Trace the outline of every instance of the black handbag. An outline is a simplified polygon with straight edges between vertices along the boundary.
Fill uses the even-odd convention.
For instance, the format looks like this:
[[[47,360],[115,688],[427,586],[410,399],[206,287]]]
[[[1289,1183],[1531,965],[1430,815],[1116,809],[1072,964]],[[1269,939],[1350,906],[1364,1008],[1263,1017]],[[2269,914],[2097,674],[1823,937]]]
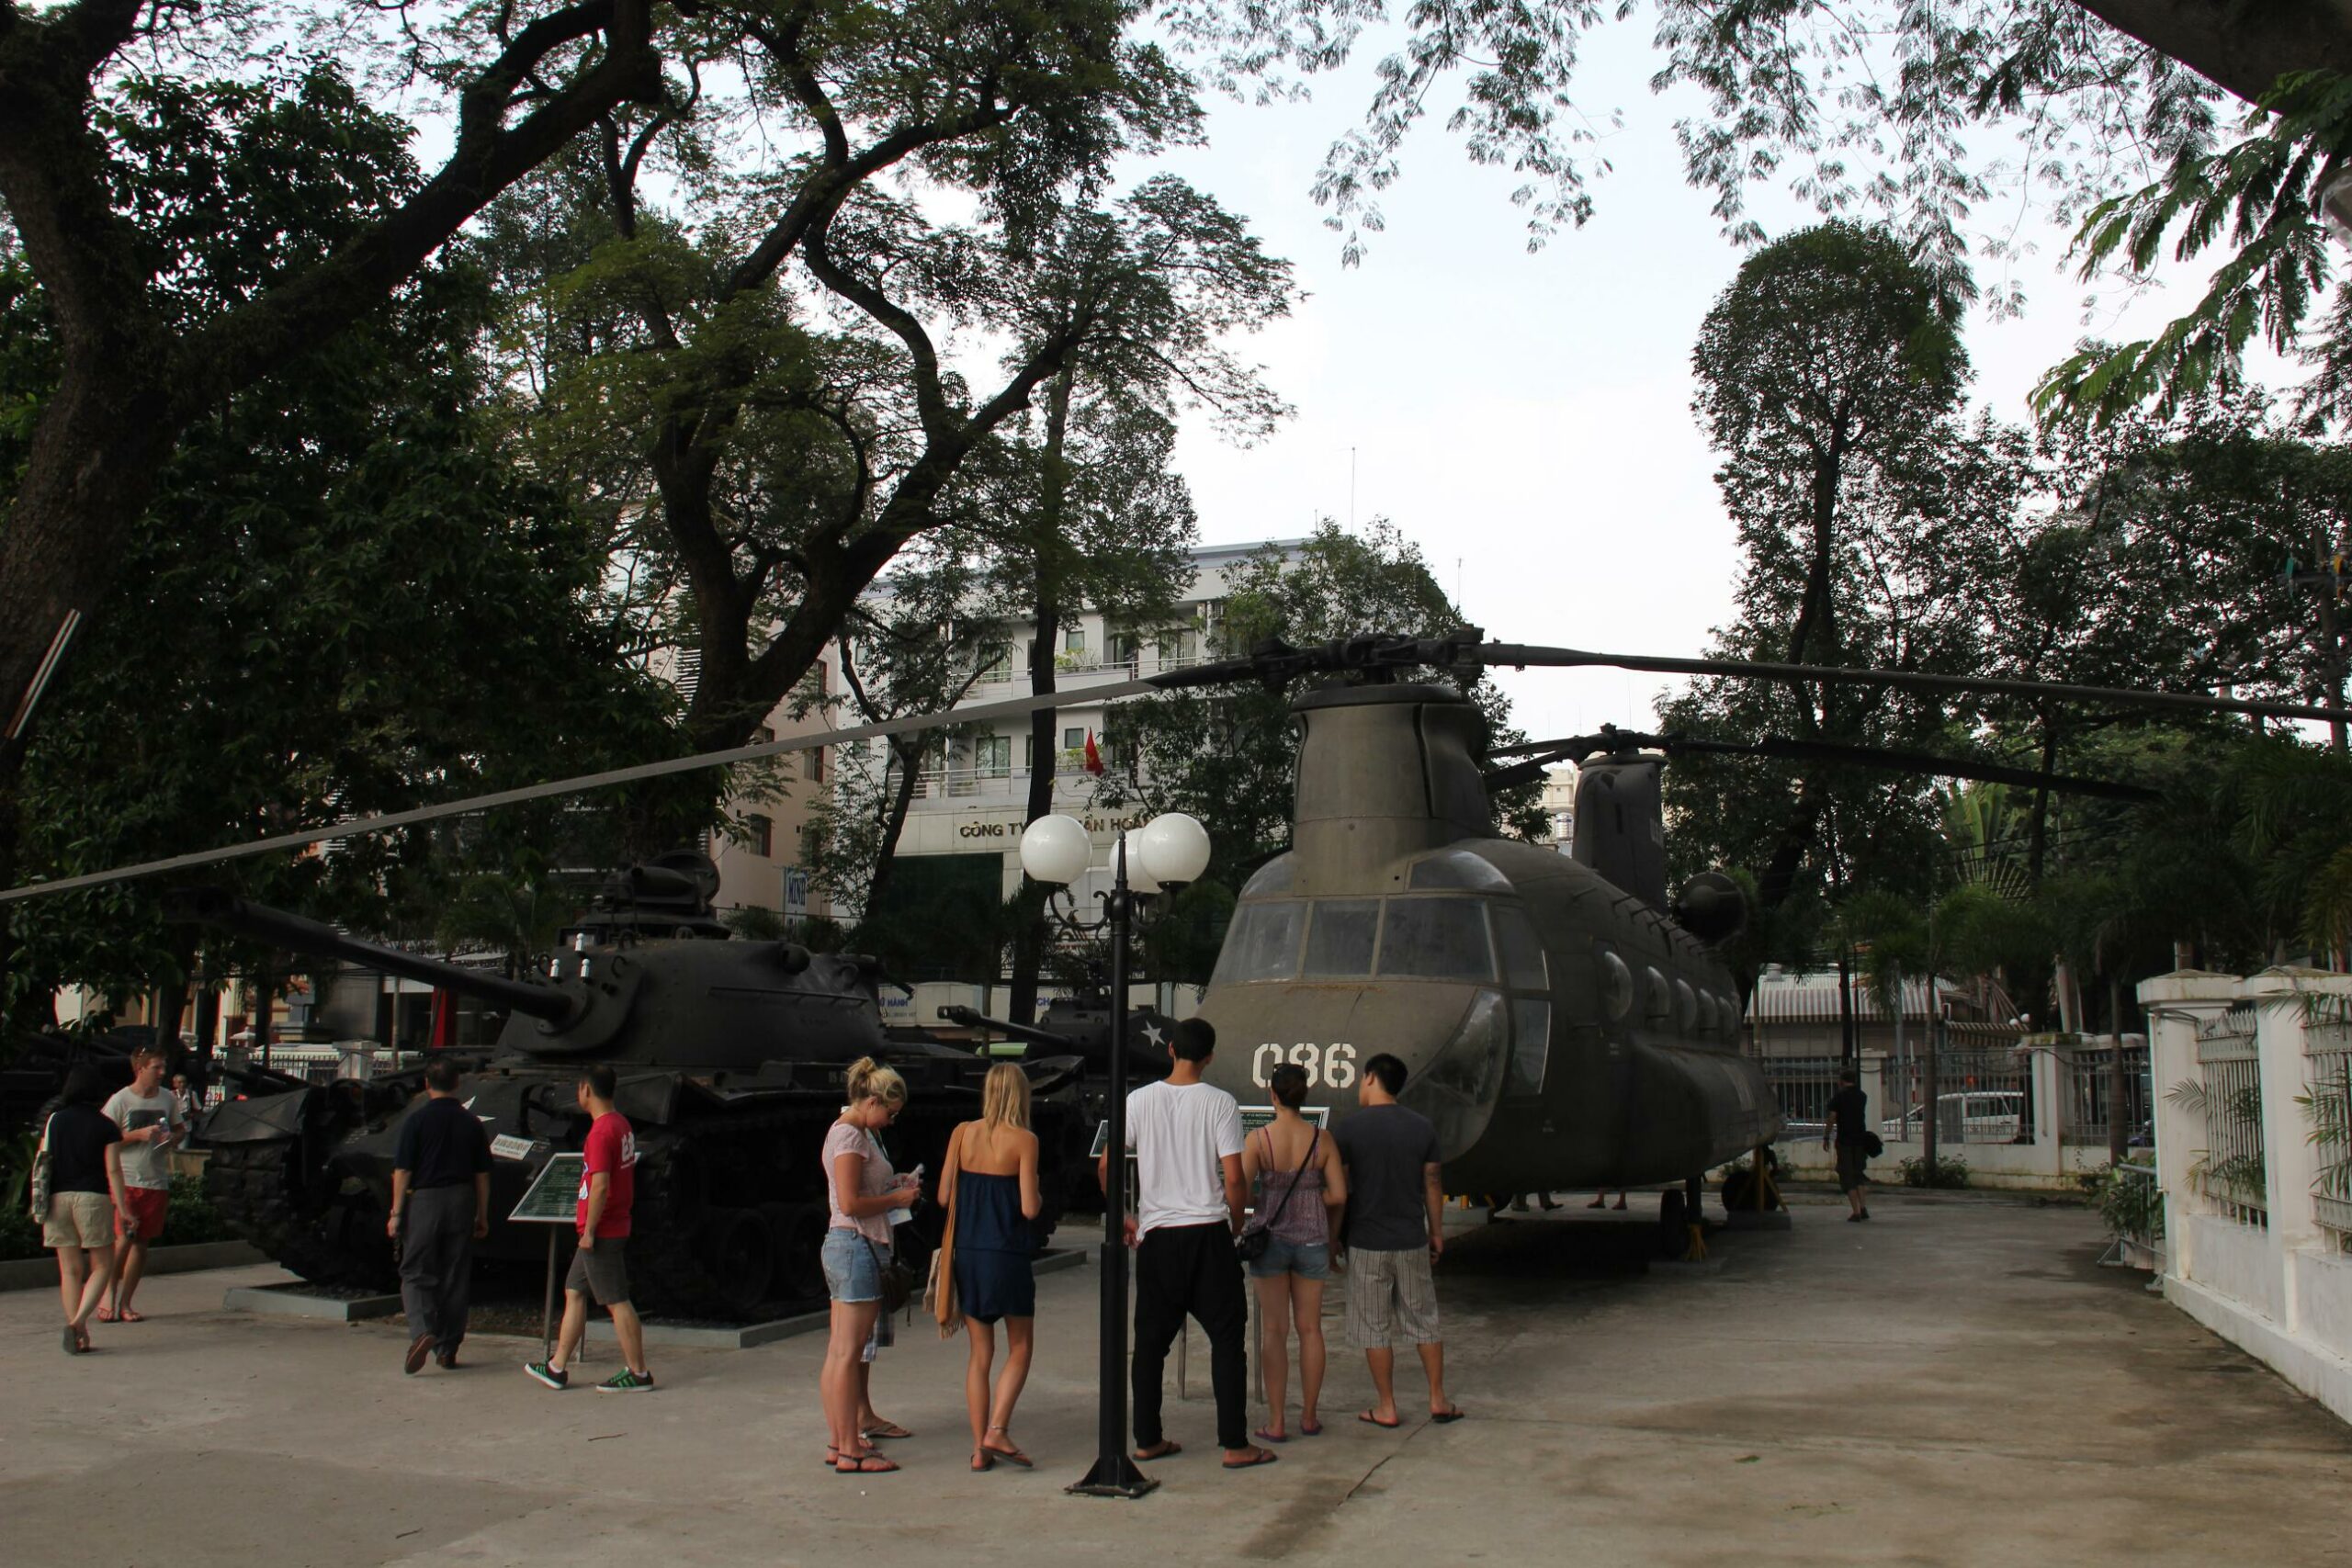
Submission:
[[[875,1259],[881,1293],[882,1312],[886,1316],[897,1313],[910,1302],[916,1288],[913,1271],[897,1260],[895,1253],[886,1260],[868,1236],[861,1231],[858,1235]]]
[[[1238,1258],[1245,1264],[1258,1260],[1270,1249],[1272,1242],[1271,1226],[1285,1210],[1307,1166],[1311,1164],[1319,1143],[1320,1130],[1318,1126],[1311,1138],[1309,1149],[1293,1176],[1281,1201],[1271,1211],[1260,1217],[1236,1237],[1235,1248]],[[1269,1135],[1269,1149],[1272,1153],[1272,1141]]]

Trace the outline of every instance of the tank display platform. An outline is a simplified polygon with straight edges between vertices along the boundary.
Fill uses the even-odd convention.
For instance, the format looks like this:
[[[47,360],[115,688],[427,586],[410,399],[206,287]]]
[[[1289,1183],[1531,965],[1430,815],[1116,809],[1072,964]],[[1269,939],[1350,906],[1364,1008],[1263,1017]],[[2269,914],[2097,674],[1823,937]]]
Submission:
[[[1202,1338],[1192,1335],[1190,1397],[1170,1394],[1167,1429],[1188,1451],[1153,1469],[1160,1489],[1131,1504],[1065,1496],[1094,1456],[1096,1269],[1074,1269],[1040,1280],[1035,1359],[1012,1429],[1037,1469],[968,1470],[964,1342],[904,1326],[872,1374],[877,1408],[918,1435],[881,1446],[905,1472],[845,1479],[821,1470],[820,1335],[738,1351],[656,1348],[657,1393],[630,1398],[546,1390],[521,1374],[537,1338],[476,1333],[458,1371],[401,1375],[400,1326],[220,1312],[223,1289],[284,1281],[274,1269],[160,1278],[141,1287],[142,1325],[95,1326],[96,1355],[61,1354],[53,1293],[0,1295],[0,1484],[12,1565],[169,1562],[175,1568],[290,1568],[302,1563],[640,1568],[649,1562],[997,1565],[1039,1568],[1165,1559],[1354,1568],[1372,1562],[1719,1566],[2313,1563],[2341,1560],[2352,1430],[2099,1258],[2105,1237],[2085,1209],[1921,1201],[1874,1192],[1871,1224],[1844,1224],[1836,1198],[1793,1194],[1793,1231],[1713,1235],[1713,1273],[1677,1272],[1579,1245],[1559,1215],[1460,1216],[1438,1272],[1451,1392],[1469,1418],[1442,1427],[1425,1420],[1417,1369],[1399,1368],[1407,1420],[1393,1431],[1357,1423],[1372,1394],[1362,1359],[1343,1344],[1343,1282],[1324,1299],[1330,1358],[1322,1436],[1281,1444],[1276,1466],[1228,1474],[1218,1467]],[[135,1506],[93,1506],[99,1488],[136,1474]]]
[[[222,1310],[263,1315],[354,1323],[400,1317],[401,1297],[288,1280],[276,1283],[231,1286],[223,1295]],[[825,1328],[830,1313],[820,1310],[744,1323],[647,1317],[642,1322],[648,1346],[742,1350]],[[503,1333],[534,1336],[538,1332],[540,1303],[510,1294],[477,1303],[472,1313],[476,1334]],[[1041,1277],[1081,1265],[1086,1258],[1081,1248],[1055,1248],[1037,1258],[1034,1271]],[[594,1313],[586,1334],[590,1343],[610,1345],[615,1338],[609,1316]]]

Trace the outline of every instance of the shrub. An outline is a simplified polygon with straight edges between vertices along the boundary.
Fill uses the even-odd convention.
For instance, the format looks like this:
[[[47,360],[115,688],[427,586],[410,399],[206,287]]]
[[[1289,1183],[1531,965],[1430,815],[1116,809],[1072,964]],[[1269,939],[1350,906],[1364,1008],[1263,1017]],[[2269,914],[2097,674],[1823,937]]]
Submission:
[[[45,1251],[42,1246],[40,1227],[32,1219],[28,1209],[20,1202],[0,1211],[0,1261],[13,1261],[40,1257]]]
[[[1969,1184],[1969,1168],[1963,1160],[1949,1156],[1939,1156],[1931,1167],[1925,1156],[1905,1157],[1901,1162],[1903,1184],[1913,1188],[1963,1189]]]
[[[2109,1234],[2146,1244],[2161,1238],[2164,1233],[2164,1215],[2161,1189],[2151,1176],[2142,1171],[2118,1171],[2110,1164],[2080,1179],[2098,1208]]]
[[[164,1238],[164,1245],[190,1245],[235,1239],[233,1234],[203,1193],[201,1181],[197,1178],[176,1175],[172,1179]]]

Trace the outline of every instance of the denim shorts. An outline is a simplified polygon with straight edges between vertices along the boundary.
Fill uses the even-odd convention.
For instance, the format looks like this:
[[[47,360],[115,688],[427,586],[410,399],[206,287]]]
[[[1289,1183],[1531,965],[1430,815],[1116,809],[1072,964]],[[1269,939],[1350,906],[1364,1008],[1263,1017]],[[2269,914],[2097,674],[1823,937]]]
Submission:
[[[879,1274],[878,1249],[857,1231],[836,1226],[828,1231],[821,1247],[821,1260],[830,1297],[834,1301],[855,1303],[880,1301],[882,1294]]]
[[[1263,1254],[1246,1267],[1253,1278],[1272,1278],[1288,1274],[1306,1280],[1321,1281],[1329,1279],[1329,1257],[1328,1242],[1303,1243],[1293,1242],[1275,1235]]]

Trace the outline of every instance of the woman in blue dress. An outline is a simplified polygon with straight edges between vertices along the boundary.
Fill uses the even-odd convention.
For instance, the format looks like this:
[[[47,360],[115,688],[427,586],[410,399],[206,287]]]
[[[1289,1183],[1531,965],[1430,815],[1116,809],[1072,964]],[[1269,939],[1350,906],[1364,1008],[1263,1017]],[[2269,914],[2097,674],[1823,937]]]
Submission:
[[[954,1195],[952,1269],[969,1344],[966,1392],[974,1443],[971,1469],[985,1472],[1000,1460],[1026,1468],[1033,1462],[1012,1439],[1008,1429],[1033,1359],[1035,1298],[1033,1221],[1040,1212],[1037,1136],[1030,1130],[1030,1085],[1025,1072],[1012,1064],[999,1064],[985,1077],[981,1119],[958,1125],[951,1138],[941,1182],[942,1196]],[[1004,1323],[1007,1345],[1004,1366],[991,1382],[996,1323]]]

